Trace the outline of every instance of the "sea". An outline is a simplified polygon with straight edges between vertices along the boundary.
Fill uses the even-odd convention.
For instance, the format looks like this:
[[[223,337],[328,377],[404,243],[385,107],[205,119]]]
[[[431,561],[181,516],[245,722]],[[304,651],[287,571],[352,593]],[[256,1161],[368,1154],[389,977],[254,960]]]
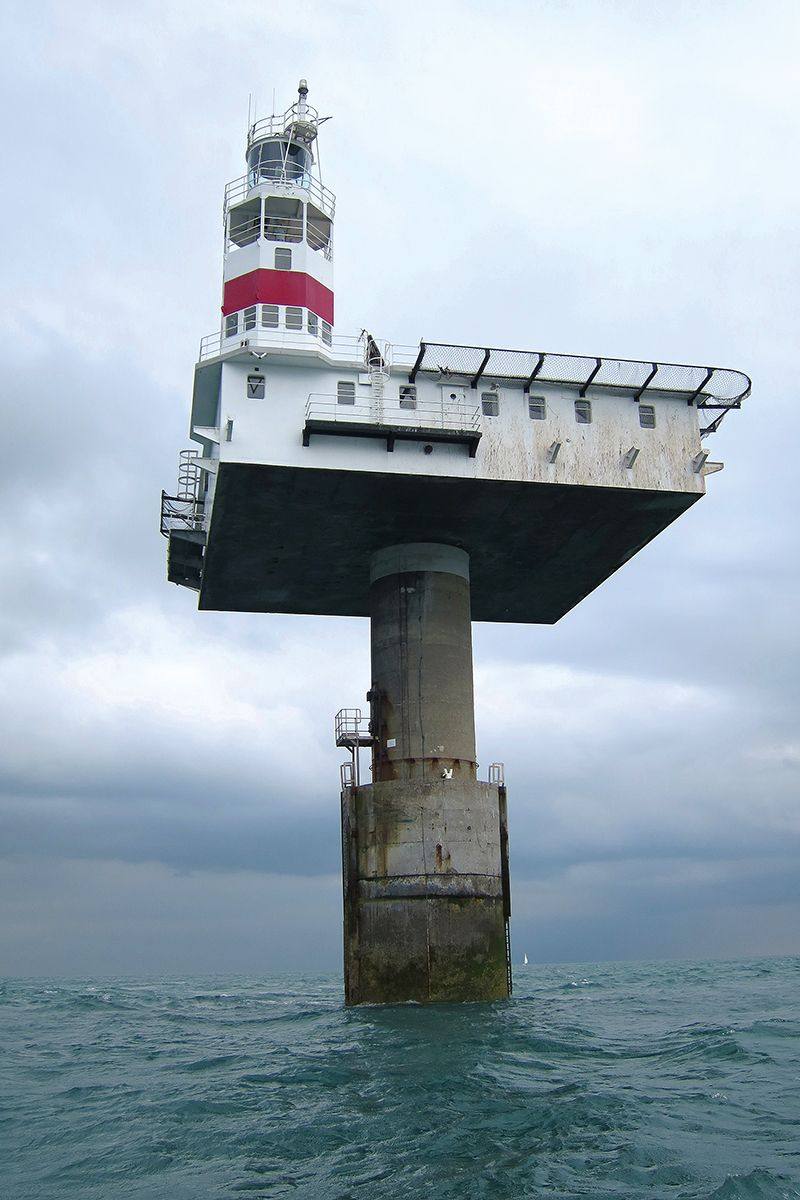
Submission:
[[[489,1005],[406,1005],[345,1010],[339,974],[258,974],[245,977],[4,980],[0,987],[0,1196],[4,1200],[197,1200],[231,1196],[325,1200],[574,1197],[770,1200],[800,1198],[800,957],[744,961],[531,965],[516,968],[513,999]]]

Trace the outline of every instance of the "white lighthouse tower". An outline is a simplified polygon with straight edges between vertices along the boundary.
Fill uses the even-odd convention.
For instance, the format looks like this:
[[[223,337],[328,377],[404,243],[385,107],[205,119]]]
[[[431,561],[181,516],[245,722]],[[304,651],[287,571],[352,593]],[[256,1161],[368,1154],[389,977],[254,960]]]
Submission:
[[[225,194],[225,243],[221,343],[222,350],[261,331],[282,330],[292,333],[304,333],[331,346],[334,311],[332,253],[335,197],[323,184],[314,151],[320,119],[316,110],[307,104],[307,83],[301,79],[297,103],[281,115],[255,122],[248,130],[246,176],[229,184]]]
[[[504,771],[498,762],[478,777],[472,689],[471,620],[553,624],[705,494],[705,478],[723,464],[709,462],[705,439],[751,391],[748,376],[726,368],[554,353],[536,347],[516,350],[425,341],[410,347],[334,331],[332,263],[334,196],[322,183],[315,151],[320,120],[301,80],[297,102],[284,113],[253,124],[247,134],[247,173],[226,187],[222,324],[199,345],[190,426],[193,448],[181,452],[177,491],[162,494],[161,531],[168,539],[168,579],[199,592],[199,609],[365,616],[371,621],[371,672],[366,707],[340,710],[335,723],[336,743],[350,752],[341,772],[346,1002],[494,999],[510,993],[510,896]],[[363,750],[369,751],[371,780],[362,776]]]

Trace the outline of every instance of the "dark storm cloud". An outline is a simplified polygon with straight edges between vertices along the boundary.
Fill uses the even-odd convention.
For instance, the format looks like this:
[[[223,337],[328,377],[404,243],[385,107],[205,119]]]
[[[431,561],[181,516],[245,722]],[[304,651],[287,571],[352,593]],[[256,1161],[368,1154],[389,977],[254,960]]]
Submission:
[[[727,467],[709,480],[709,495],[556,627],[476,627],[478,730],[483,762],[504,758],[510,787],[516,943],[549,958],[797,949],[799,860],[798,611],[800,596],[796,510],[796,165],[786,153],[786,115],[797,102],[793,55],[748,5],[727,12],[728,57],[747,49],[746,79],[715,57],[718,21],[681,5],[674,20],[588,5],[582,16],[517,8],[518,40],[481,5],[426,11],[427,37],[420,43],[413,14],[382,10],[367,29],[356,7],[301,4],[302,37],[249,3],[218,13],[85,4],[67,20],[55,5],[5,16],[7,156],[18,184],[4,203],[6,297],[2,399],[6,455],[0,479],[0,838],[5,921],[0,969],[124,969],[120,932],[138,964],[246,967],[254,939],[270,963],[294,962],[299,942],[330,966],[337,953],[338,760],[329,725],[338,706],[361,702],[369,674],[364,622],[196,613],[194,596],[167,584],[157,522],[160,487],[171,487],[185,435],[195,343],[218,321],[219,200],[224,179],[238,175],[247,90],[256,85],[285,99],[303,73],[332,122],[324,127],[323,166],[338,194],[337,321],[405,341],[427,337],[719,363],[749,370],[755,396],[725,423],[710,449]],[[472,89],[487,60],[504,63],[507,96]],[[701,79],[682,53],[688,37],[705,66]],[[533,62],[525,44],[549,45]]]

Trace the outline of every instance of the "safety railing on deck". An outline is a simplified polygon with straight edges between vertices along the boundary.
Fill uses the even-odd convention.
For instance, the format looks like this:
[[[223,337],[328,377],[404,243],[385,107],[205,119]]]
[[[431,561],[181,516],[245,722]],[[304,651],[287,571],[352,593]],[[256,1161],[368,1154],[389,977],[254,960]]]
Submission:
[[[314,176],[306,172],[298,173],[296,164],[291,162],[282,166],[278,164],[267,173],[263,166],[229,182],[225,187],[224,208],[225,215],[232,205],[248,197],[254,189],[262,189],[271,194],[295,195],[298,189],[302,189],[310,200],[329,218],[333,218],[335,211],[335,194],[327,188]]]
[[[366,746],[372,744],[372,739],[369,729],[369,718],[362,715],[362,710],[358,708],[345,708],[338,710],[335,716],[335,737],[336,745],[340,747]]]
[[[282,242],[298,243],[303,240],[304,232],[304,222],[302,217],[296,218],[267,214],[264,221],[264,236],[266,240]]]
[[[383,425],[399,428],[438,430],[442,429],[465,432],[478,431],[481,425],[479,407],[465,403],[445,401],[429,404],[416,404],[413,409],[399,399],[383,396],[377,401],[346,403],[331,394],[311,393],[308,398],[305,415],[307,421],[321,421],[348,424]]]
[[[198,361],[205,361],[225,353],[249,349],[259,352],[266,350],[318,350],[332,362],[360,367],[366,371],[369,365],[367,360],[368,346],[363,336],[334,335],[326,322],[317,321],[316,333],[307,329],[293,330],[258,324],[255,310],[248,320],[240,313],[236,330],[229,334],[222,330],[204,337],[200,343]],[[387,349],[387,356],[395,368],[406,370],[413,364],[417,350],[416,346],[400,346],[381,343]]]
[[[204,337],[200,342],[199,358],[201,362],[228,352],[249,349],[259,352],[266,350],[318,350],[333,362],[357,366],[363,366],[363,349],[357,337],[327,335],[321,330],[316,334],[301,330],[276,329],[255,326],[251,329],[240,330],[230,336],[221,331]]]
[[[311,126],[316,127],[320,122],[318,110],[303,99],[302,105],[298,100],[290,106],[281,114],[273,114],[257,120],[251,124],[248,130],[248,149],[255,143],[267,138],[290,134],[294,126],[306,127]]]
[[[194,499],[185,499],[178,496],[171,496],[162,490],[161,499],[160,532],[164,537],[169,537],[170,533],[177,530],[184,531],[197,531],[203,529],[204,504],[202,500]]]
[[[321,251],[326,259],[333,260],[333,243],[331,233],[321,230],[311,222],[304,222],[303,218],[296,218],[266,215],[263,223],[263,229],[258,215],[245,216],[237,220],[231,220],[227,236],[227,249],[231,250],[256,243],[262,238],[267,241],[291,244],[299,244],[305,239],[308,245],[315,251]]]
[[[699,408],[717,410],[719,414],[700,429],[703,434],[715,431],[727,411],[738,408],[750,393],[751,380],[742,372],[726,368],[531,351],[437,343],[422,341],[408,381],[412,384],[419,373],[431,373],[442,377],[463,376],[475,388],[481,379],[514,381],[528,390],[536,384],[552,384],[578,387],[580,396],[585,396],[589,389],[604,389],[630,393],[635,401],[653,393],[680,395]]]

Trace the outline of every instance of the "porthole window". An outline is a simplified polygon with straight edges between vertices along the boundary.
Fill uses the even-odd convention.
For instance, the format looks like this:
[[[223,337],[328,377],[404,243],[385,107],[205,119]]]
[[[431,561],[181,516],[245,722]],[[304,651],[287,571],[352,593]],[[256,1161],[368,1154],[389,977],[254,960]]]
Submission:
[[[265,398],[265,379],[263,375],[257,374],[251,374],[247,376],[247,398],[260,399]]]
[[[417,390],[415,385],[401,385],[399,391],[399,408],[406,410],[416,410],[417,404]]]
[[[578,424],[588,424],[592,423],[591,401],[584,399],[579,399],[575,401],[575,419]]]
[[[277,329],[279,326],[279,306],[270,304],[265,304],[261,306],[261,323],[263,328]]]
[[[287,306],[286,311],[286,326],[287,330],[298,330],[302,331],[303,325],[303,311],[301,307]]]
[[[535,397],[529,396],[528,401],[528,408],[530,420],[544,420],[546,417],[546,403],[544,397]]]
[[[308,333],[316,337],[318,334],[319,320],[316,314],[309,311],[307,313],[307,329]]]
[[[282,270],[291,270],[292,266],[292,251],[284,247],[276,247],[274,254],[274,263],[275,269]]]
[[[332,326],[326,321],[322,319],[322,341],[329,346],[332,344]]]
[[[351,381],[344,381],[340,380],[337,384],[337,403],[351,405],[355,404],[355,383]]]
[[[496,393],[492,392],[485,392],[481,394],[481,405],[483,416],[494,417],[499,415],[499,399]]]
[[[256,306],[252,306],[243,310],[243,327],[245,331],[252,330],[256,328],[257,310]]]
[[[656,424],[655,406],[651,405],[639,404],[639,422],[641,427],[649,429],[655,428]]]
[[[225,333],[226,337],[236,336],[238,329],[238,313],[233,313],[225,317]]]

